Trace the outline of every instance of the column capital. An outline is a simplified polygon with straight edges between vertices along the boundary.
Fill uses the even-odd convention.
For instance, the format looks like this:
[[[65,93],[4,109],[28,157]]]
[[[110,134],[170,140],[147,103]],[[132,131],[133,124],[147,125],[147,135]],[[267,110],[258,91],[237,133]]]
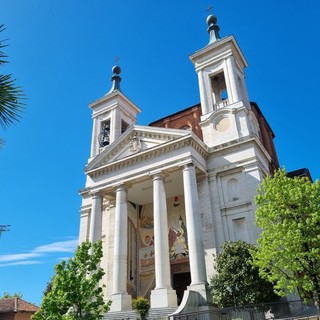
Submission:
[[[184,164],[183,166],[183,170],[185,170],[193,168],[195,169],[196,166],[195,165],[193,161],[191,161],[189,162]]]
[[[183,170],[189,167],[196,166],[194,160],[192,158],[188,158],[182,161],[178,164],[178,167],[182,168],[182,170]]]
[[[125,184],[121,184],[116,186],[115,187],[116,191],[127,191],[128,189],[128,188]]]
[[[153,179],[161,177],[164,178],[168,177],[170,175],[164,170],[153,170],[155,171],[150,171],[149,173],[149,177],[150,175]]]
[[[103,195],[101,192],[102,191],[91,191],[90,194],[93,200],[93,198],[101,197],[102,199]]]
[[[132,184],[128,182],[124,182],[126,183],[120,183],[114,186],[115,190],[118,191],[123,190],[121,191],[126,191],[132,187]]]
[[[200,162],[196,159],[192,157],[188,157],[188,158],[183,161],[182,161],[177,165],[182,171],[194,168],[197,172],[201,172],[206,175],[207,173],[207,168],[205,164]],[[198,176],[198,173],[197,174]]]

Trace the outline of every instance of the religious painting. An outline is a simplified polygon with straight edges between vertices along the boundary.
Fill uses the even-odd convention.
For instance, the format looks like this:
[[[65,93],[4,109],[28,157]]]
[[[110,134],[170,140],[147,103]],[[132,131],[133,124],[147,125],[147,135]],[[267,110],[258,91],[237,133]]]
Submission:
[[[143,206],[139,216],[139,252],[139,268],[140,290],[139,295],[144,296],[148,296],[154,287],[155,281],[155,260],[154,237],[153,204],[153,203],[143,205]],[[168,231],[169,253],[171,264],[178,266],[182,266],[189,262],[189,257],[188,240],[186,226],[186,221],[184,204],[184,200],[183,196],[177,196],[167,199]]]
[[[183,204],[180,200],[180,196],[175,196],[171,202],[171,205],[169,205],[168,212],[169,220],[168,218],[169,236],[170,260],[176,260],[188,258],[189,254],[188,246],[187,241],[187,233],[185,221],[185,212]]]
[[[139,224],[140,225],[139,232],[140,236],[139,247],[140,247],[139,252],[140,272],[140,276],[146,275],[154,272],[154,266],[155,262],[154,253],[154,240],[153,217],[153,207],[151,203],[144,205],[140,215]]]
[[[139,251],[140,271],[140,275],[146,275],[154,272],[155,257],[154,256],[154,242],[153,229],[140,229],[141,246]]]

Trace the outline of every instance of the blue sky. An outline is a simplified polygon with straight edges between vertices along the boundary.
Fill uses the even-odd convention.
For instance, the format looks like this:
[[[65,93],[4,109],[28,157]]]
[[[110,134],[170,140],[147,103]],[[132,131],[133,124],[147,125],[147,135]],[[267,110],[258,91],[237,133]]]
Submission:
[[[11,230],[2,234],[0,241],[0,294],[21,292],[25,300],[39,304],[44,290],[53,273],[53,267],[60,260],[71,256],[77,242],[81,199],[77,192],[86,184],[83,169],[89,156],[91,136],[91,114],[88,104],[104,95],[111,87],[111,69],[118,55],[122,72],[121,90],[143,110],[138,119],[138,124],[145,125],[157,119],[199,102],[198,82],[194,68],[188,56],[208,43],[206,20],[208,7],[212,2],[203,0],[167,1],[138,0],[134,1],[80,0],[0,0],[0,24],[5,24],[7,29],[0,35],[1,39],[8,38],[8,46],[5,50],[10,62],[0,73],[12,73],[25,92],[27,106],[21,122],[0,133],[6,144],[0,151],[0,179],[1,199],[0,224],[11,224]],[[280,162],[288,171],[308,167],[314,179],[320,178],[319,157],[319,75],[320,71],[319,20],[320,2],[316,0],[271,1],[252,1],[223,0],[213,2],[222,37],[234,34],[249,64],[246,70],[246,81],[250,100],[258,103],[276,135],[275,142]]]

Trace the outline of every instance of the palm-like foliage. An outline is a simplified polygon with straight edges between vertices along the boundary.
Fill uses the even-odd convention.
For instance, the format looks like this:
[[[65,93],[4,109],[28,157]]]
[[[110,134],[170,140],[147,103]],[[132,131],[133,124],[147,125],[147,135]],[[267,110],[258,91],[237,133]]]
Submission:
[[[15,80],[12,76],[12,74],[0,74],[0,124],[4,129],[15,122],[18,121],[24,108],[24,104],[20,101],[24,96],[23,92],[20,87],[15,85]],[[8,62],[5,60],[6,56],[2,50],[2,49],[8,45],[4,44],[5,40],[0,40],[0,66],[4,66]],[[4,25],[0,25],[0,32],[4,31],[5,29]]]

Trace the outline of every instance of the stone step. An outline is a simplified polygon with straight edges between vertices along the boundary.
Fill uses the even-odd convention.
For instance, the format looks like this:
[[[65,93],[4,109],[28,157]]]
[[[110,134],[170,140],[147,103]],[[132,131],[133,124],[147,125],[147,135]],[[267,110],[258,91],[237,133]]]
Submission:
[[[135,320],[139,318],[139,316],[135,311],[131,310],[129,311],[113,312],[109,312],[104,316],[103,320]],[[175,308],[154,308],[149,310],[148,320],[163,320],[167,319],[167,316],[172,313],[177,309]]]
[[[167,317],[168,315],[173,313],[177,308],[177,307],[175,308],[156,308],[150,309],[150,310],[148,318],[150,320],[167,319]]]
[[[103,320],[129,320],[129,319],[133,320],[137,319],[138,316],[136,312],[134,311],[122,311],[120,312],[109,312],[105,314]]]

